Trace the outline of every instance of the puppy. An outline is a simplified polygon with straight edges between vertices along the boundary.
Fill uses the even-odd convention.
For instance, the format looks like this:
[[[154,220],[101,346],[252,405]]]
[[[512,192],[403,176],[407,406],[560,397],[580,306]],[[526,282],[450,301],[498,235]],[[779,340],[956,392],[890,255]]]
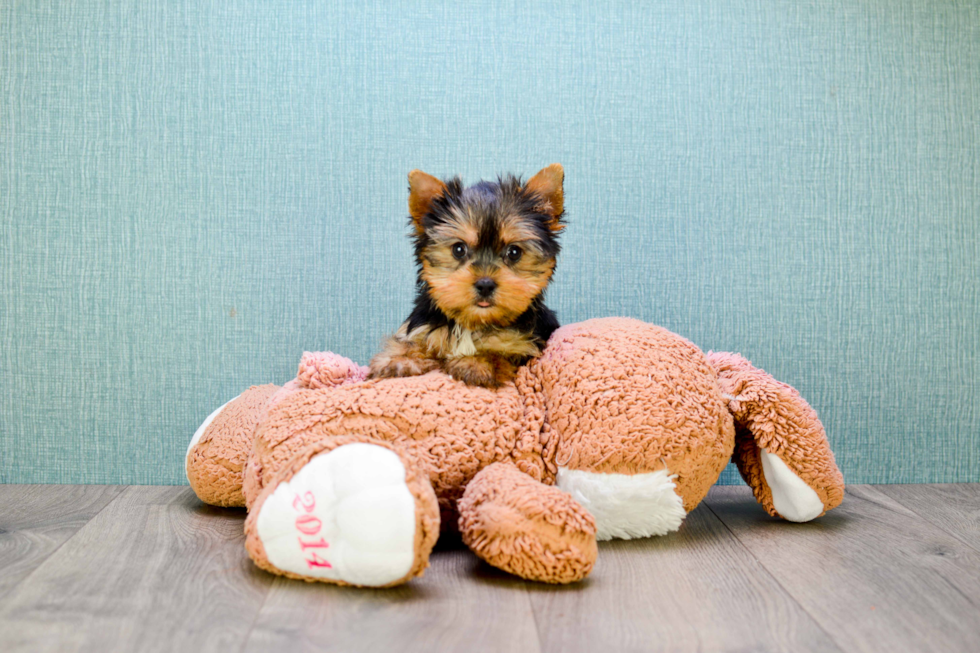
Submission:
[[[559,326],[556,315],[544,305],[543,294],[554,273],[559,248],[558,237],[563,228],[563,167],[552,163],[523,184],[520,178],[508,175],[495,182],[483,181],[465,188],[458,177],[444,182],[416,169],[409,174],[409,211],[418,269],[416,296],[413,312],[370,363],[372,378],[420,375],[439,368],[467,384],[496,388],[513,380],[518,367],[539,354],[553,331]]]

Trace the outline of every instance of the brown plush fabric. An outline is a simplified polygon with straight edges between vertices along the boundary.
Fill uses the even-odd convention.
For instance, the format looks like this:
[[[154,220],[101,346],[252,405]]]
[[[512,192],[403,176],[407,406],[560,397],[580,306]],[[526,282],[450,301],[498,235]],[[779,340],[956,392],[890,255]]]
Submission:
[[[189,483],[201,500],[212,505],[227,507],[240,507],[246,505],[242,490],[244,466],[251,450],[255,428],[264,413],[265,407],[271,397],[279,390],[279,386],[270,385],[253,386],[227,405],[207,428],[198,442],[188,453],[186,468]]]
[[[396,445],[431,473],[431,481],[443,513],[443,518],[451,527],[456,523],[455,505],[466,485],[480,469],[493,462],[516,458],[525,470],[541,474],[541,445],[538,438],[543,415],[540,408],[527,410],[515,385],[495,390],[467,385],[437,371],[423,376],[373,380],[321,390],[298,390],[272,408],[258,430],[246,474],[245,496],[249,507],[266,483],[266,470],[275,471],[309,445],[334,436],[353,434]]]
[[[426,472],[421,468],[397,446],[360,436],[339,436],[317,441],[301,451],[273,475],[253,504],[245,523],[246,549],[257,566],[273,573],[310,582],[322,582],[340,585],[350,585],[342,581],[303,576],[277,569],[269,561],[262,542],[257,533],[257,519],[264,502],[280,483],[292,479],[313,456],[331,451],[341,446],[354,443],[367,443],[390,449],[400,456],[406,471],[405,483],[415,500],[416,507],[415,550],[414,562],[407,575],[385,586],[398,585],[423,574],[428,565],[429,555],[438,537],[440,529],[439,506]]]
[[[252,429],[228,427],[239,404],[230,405],[212,427],[235,444],[235,452],[251,450],[245,469],[243,495],[253,514],[280,478],[288,478],[316,452],[334,448],[345,442],[378,442],[398,453],[411,475],[424,535],[417,548],[420,561],[427,556],[428,539],[440,521],[428,512],[428,491],[437,500],[443,527],[462,527],[465,540],[484,560],[529,579],[567,583],[586,575],[594,560],[595,525],[590,514],[570,496],[552,487],[560,470],[635,475],[667,469],[687,512],[697,506],[732,456],[765,509],[775,513],[759,462],[759,446],[778,456],[818,494],[826,510],[840,503],[844,485],[816,414],[796,392],[734,354],[704,354],[690,342],[662,328],[631,319],[609,317],[571,325],[556,330],[542,356],[519,370],[514,384],[495,389],[469,386],[440,372],[405,378],[362,380],[365,369],[335,354],[305,354],[297,378],[270,397],[264,408],[249,402]],[[248,549],[260,564],[266,564],[260,541],[250,529]],[[198,479],[194,488],[206,502],[229,492],[212,490]]]
[[[702,500],[730,459],[734,441],[733,422],[719,391],[716,373],[701,350],[685,339],[665,329],[636,320],[624,318],[602,318],[563,327],[554,333],[544,354],[534,364],[548,402],[548,422],[560,442],[556,457],[558,464],[574,470],[636,474],[667,469],[676,476],[677,490],[688,512]]]
[[[773,505],[771,491],[765,480],[760,455],[760,447],[777,456],[817,494],[824,506],[824,513],[840,504],[844,494],[844,480],[831,451],[822,425],[816,413],[794,388],[775,379],[738,354],[709,353],[709,360],[718,371],[722,389],[736,422],[736,446],[733,457],[742,476],[752,489],[757,500],[772,516],[779,516]]]
[[[459,505],[459,528],[465,544],[477,555],[491,565],[527,579],[556,584],[571,583],[582,579],[591,571],[597,556],[596,530],[594,518],[567,493],[534,480],[509,463],[495,463],[480,471],[467,486]]]
[[[296,381],[302,387],[312,389],[328,388],[350,383],[359,382],[366,379],[370,371],[368,367],[359,365],[347,358],[330,352],[304,352],[300,362]]]

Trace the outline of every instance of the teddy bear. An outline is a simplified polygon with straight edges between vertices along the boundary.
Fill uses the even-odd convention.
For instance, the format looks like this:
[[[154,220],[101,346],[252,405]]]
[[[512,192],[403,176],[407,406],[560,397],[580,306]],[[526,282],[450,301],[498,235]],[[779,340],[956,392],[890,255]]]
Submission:
[[[513,383],[496,389],[466,385],[439,371],[411,377],[368,380],[368,369],[334,353],[304,353],[296,379],[282,386],[254,386],[210,415],[195,433],[185,458],[188,481],[201,500],[217,506],[246,506],[246,551],[258,567],[287,577],[345,585],[388,588],[423,574],[440,531],[457,531],[468,548],[492,566],[529,580],[562,585],[587,577],[598,556],[597,541],[662,535],[680,529],[686,515],[702,500],[731,459],[767,513],[796,523],[815,519],[842,502],[845,485],[817,414],[798,393],[736,354],[703,352],[689,341],[661,327],[628,318],[600,318],[561,327],[551,337],[541,356],[521,367]]]

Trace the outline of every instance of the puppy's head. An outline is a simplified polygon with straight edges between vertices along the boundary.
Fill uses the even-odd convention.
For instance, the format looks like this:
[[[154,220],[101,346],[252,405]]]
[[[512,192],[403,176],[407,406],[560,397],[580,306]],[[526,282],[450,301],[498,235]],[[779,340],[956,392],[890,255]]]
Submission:
[[[559,250],[558,235],[563,228],[563,170],[561,165],[552,163],[523,184],[519,178],[507,175],[496,182],[483,182],[464,188],[459,178],[444,182],[416,169],[409,174],[409,204],[421,285],[444,314],[467,328],[510,325],[541,295],[551,279]]]

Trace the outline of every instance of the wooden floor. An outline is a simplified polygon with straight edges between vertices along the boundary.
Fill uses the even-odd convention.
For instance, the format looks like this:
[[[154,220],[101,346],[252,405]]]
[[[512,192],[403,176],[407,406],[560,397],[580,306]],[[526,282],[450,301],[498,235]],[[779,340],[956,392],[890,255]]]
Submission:
[[[255,569],[243,548],[243,511],[208,508],[183,487],[0,486],[0,651],[318,651],[711,651],[980,651],[980,485],[964,485],[852,486],[842,506],[814,523],[799,525],[768,518],[744,487],[719,487],[689,516],[680,532],[665,537],[602,544],[594,573],[582,584],[559,588],[524,582],[483,564],[457,542],[441,543],[425,576],[395,590],[360,590],[286,580]]]

